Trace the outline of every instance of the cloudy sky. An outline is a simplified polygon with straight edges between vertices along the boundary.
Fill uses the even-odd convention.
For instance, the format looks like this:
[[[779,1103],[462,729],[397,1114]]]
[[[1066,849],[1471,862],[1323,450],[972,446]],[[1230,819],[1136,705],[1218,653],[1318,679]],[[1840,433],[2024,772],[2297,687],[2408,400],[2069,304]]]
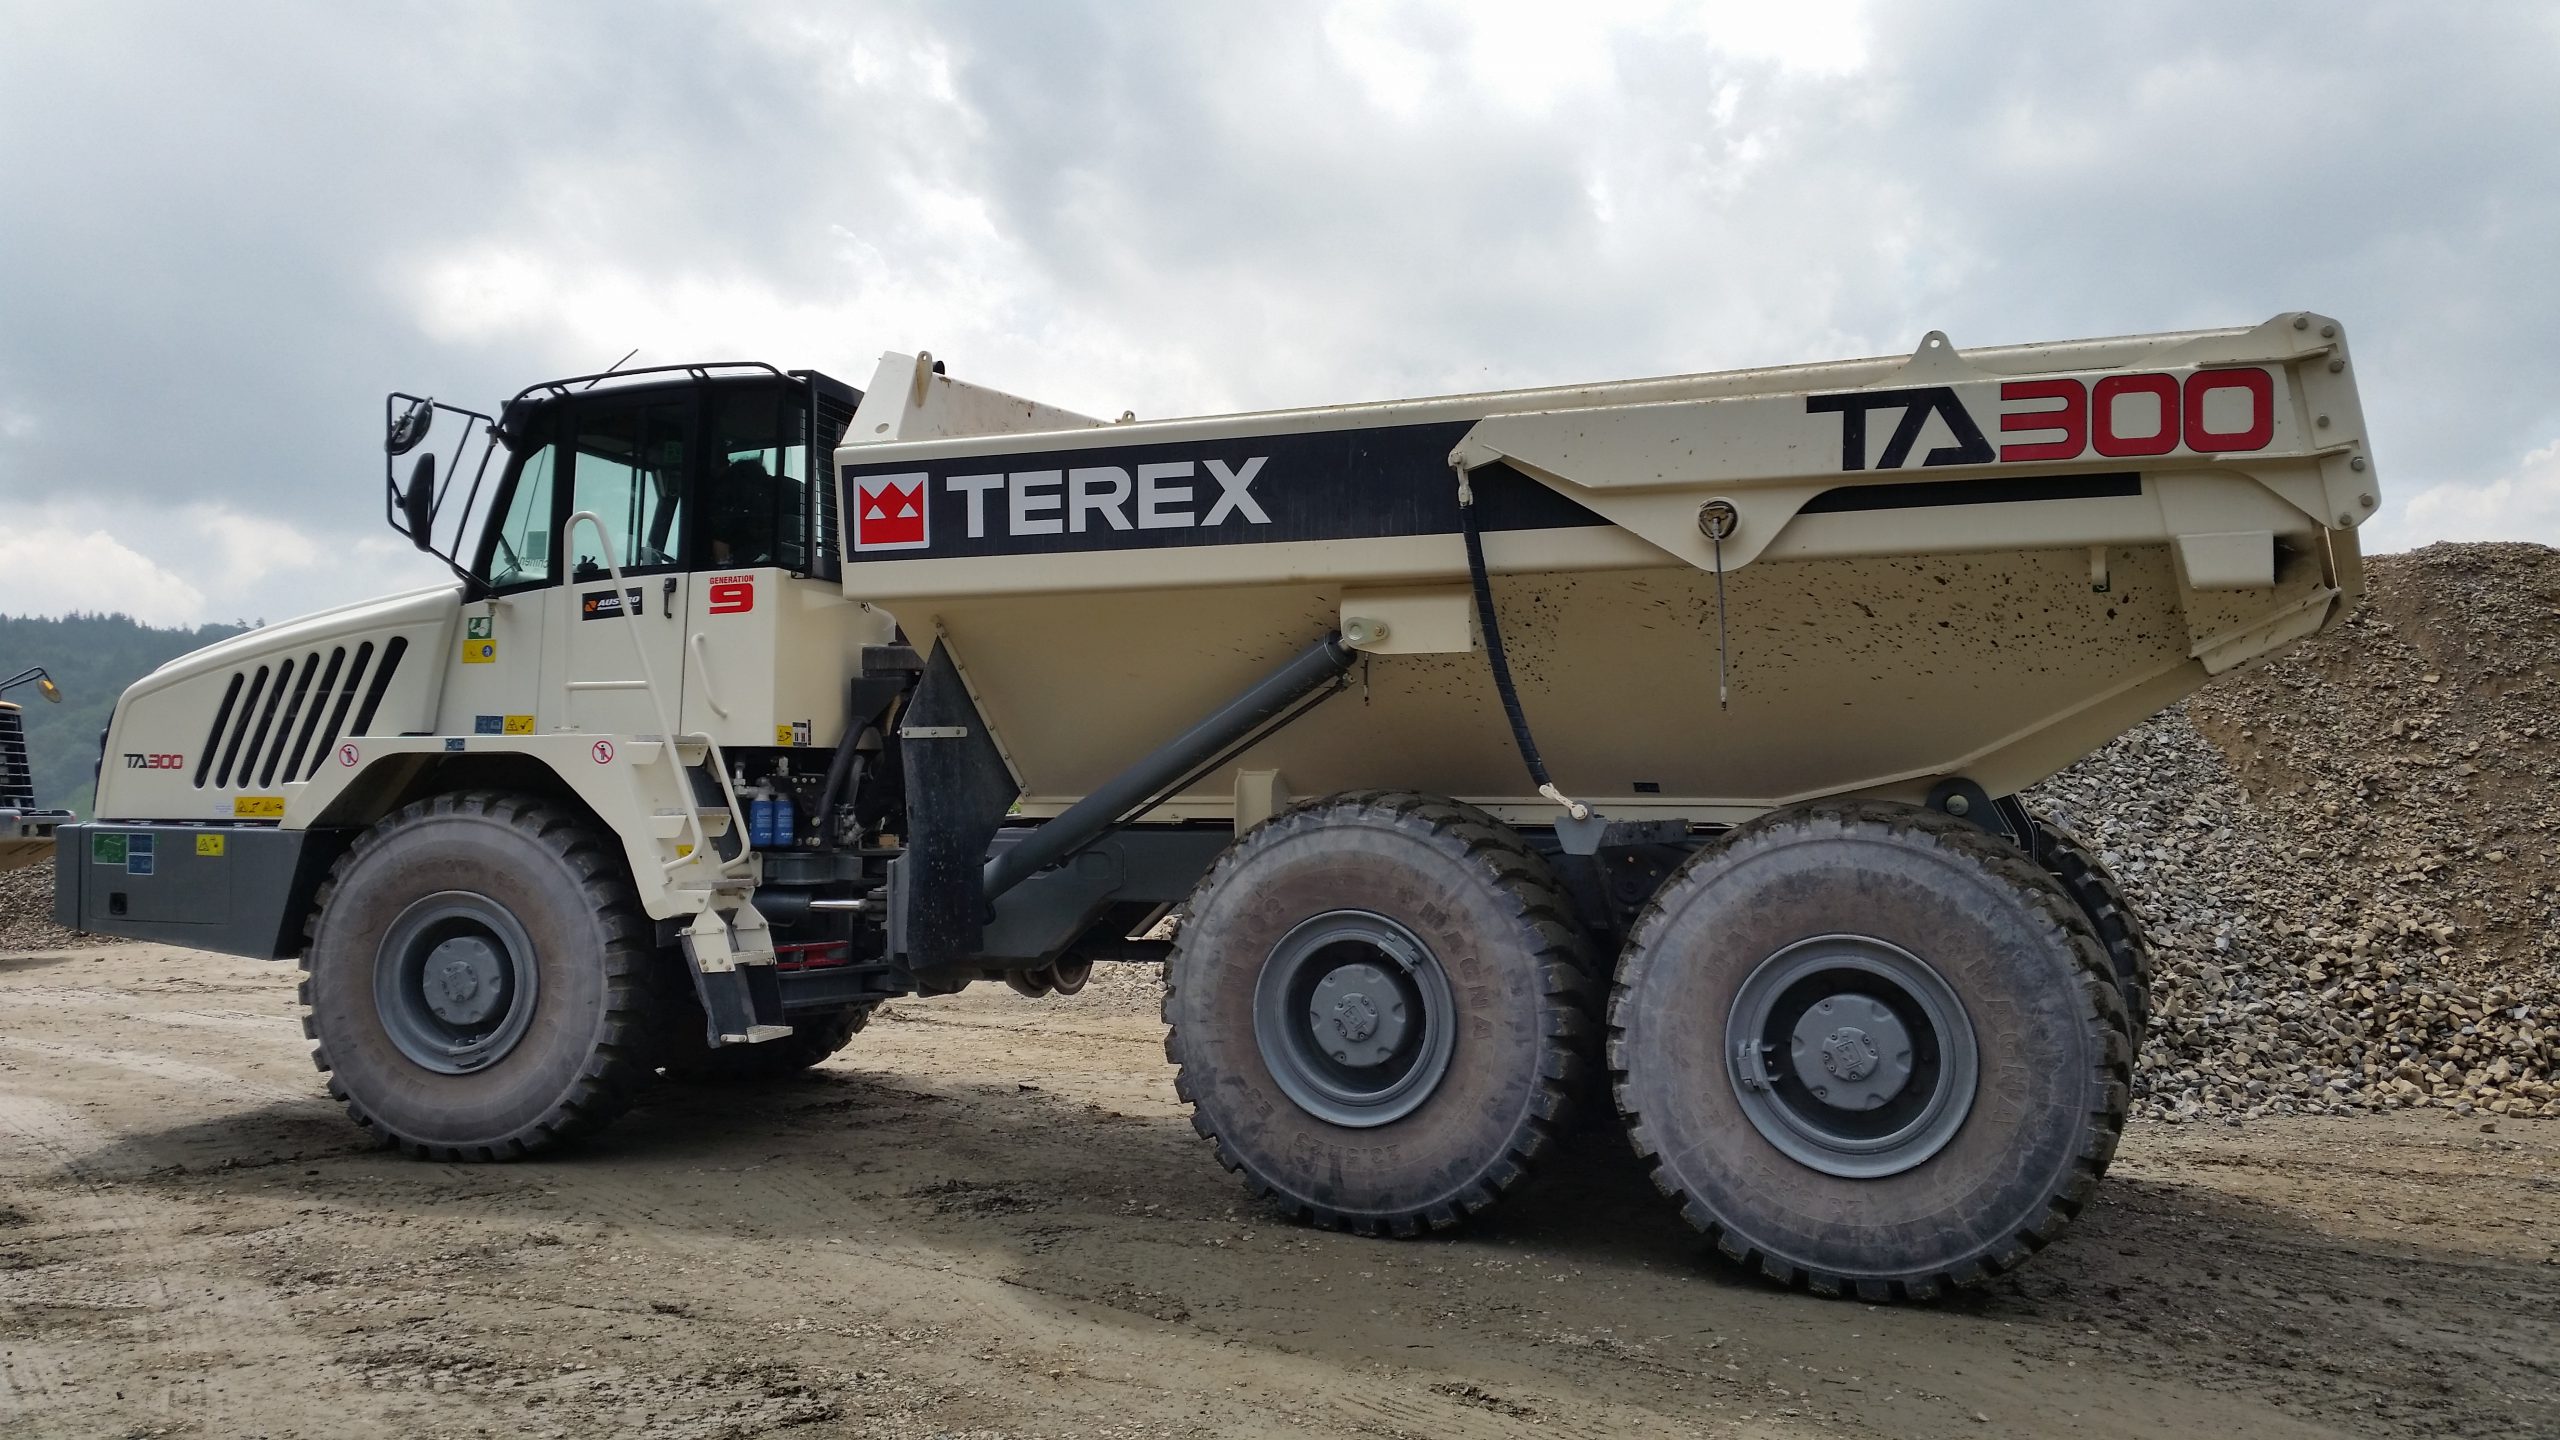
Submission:
[[[2368,545],[2560,535],[2560,7],[2539,3],[2013,5],[1388,3],[1255,7],[1179,4],[206,6],[0,1],[0,612],[119,609],[162,624],[282,616],[434,575],[381,525],[380,396],[395,387],[488,406],[534,379],[633,362],[752,356],[864,380],[881,350],[930,348],[960,375],[1092,413],[1166,415],[1903,352],[1936,327],[1963,346],[2248,322],[2313,307],[2349,324],[2387,498]]]

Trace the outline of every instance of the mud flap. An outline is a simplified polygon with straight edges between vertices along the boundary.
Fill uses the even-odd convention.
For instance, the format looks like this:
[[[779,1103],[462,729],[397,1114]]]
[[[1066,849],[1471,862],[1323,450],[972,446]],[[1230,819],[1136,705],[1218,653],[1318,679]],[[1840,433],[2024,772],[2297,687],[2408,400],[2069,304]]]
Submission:
[[[892,887],[892,936],[904,943],[904,961],[919,971],[947,966],[978,954],[990,915],[981,875],[990,845],[1019,790],[946,644],[936,644],[901,719],[899,735],[906,792],[907,852],[899,861],[901,884]]]

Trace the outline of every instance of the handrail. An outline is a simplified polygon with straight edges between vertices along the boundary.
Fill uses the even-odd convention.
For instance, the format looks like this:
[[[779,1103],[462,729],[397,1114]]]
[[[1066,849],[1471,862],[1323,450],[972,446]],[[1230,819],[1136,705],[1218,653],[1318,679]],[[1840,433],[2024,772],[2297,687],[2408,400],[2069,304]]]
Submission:
[[[601,555],[635,651],[641,673],[640,687],[646,690],[660,735],[665,738],[664,753],[688,802],[683,813],[694,839],[690,853],[662,863],[662,868],[670,873],[688,862],[699,862],[704,855],[718,857],[700,820],[699,807],[691,803],[691,782],[678,751],[680,741],[696,737],[678,735],[655,682],[639,620],[639,607],[628,603],[630,593],[603,521],[596,512],[581,510],[570,515],[563,534],[564,554],[581,521],[592,526],[598,538]],[[720,861],[714,868],[718,874],[732,875],[749,853],[745,838],[749,832],[716,741],[701,733],[711,767],[719,779],[735,831],[742,840],[738,857]]]
[[[691,634],[691,642],[698,668],[703,680],[702,697],[711,710],[722,719],[728,719],[731,713],[718,699],[711,671],[705,632],[696,631]]]

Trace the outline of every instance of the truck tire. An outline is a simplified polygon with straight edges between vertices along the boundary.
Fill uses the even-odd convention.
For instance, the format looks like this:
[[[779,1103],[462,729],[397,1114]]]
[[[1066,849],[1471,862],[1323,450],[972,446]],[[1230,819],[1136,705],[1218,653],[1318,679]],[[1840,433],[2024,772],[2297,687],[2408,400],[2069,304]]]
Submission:
[[[1741,827],[1675,872],[1640,917],[1620,965],[1610,1012],[1609,1063],[1631,1139],[1661,1189],[1724,1255],[1779,1282],[1871,1301],[1932,1298],[2006,1270],[2052,1239],[2087,1201],[2117,1144],[2130,1088],[2128,1020],[2107,954],[2062,885],[2006,840],[1928,809],[1875,803],[1832,803],[1774,813]]]
[[[1581,1039],[1589,1032],[1584,947],[1550,868],[1509,829],[1475,809],[1424,796],[1370,791],[1312,803],[1265,821],[1232,846],[1195,889],[1167,971],[1167,1052],[1197,1130],[1255,1194],[1318,1226],[1401,1236],[1453,1225],[1516,1185],[1561,1136],[1588,1068]]]
[[[360,1126],[415,1156],[450,1161],[507,1161],[599,1129],[617,1116],[649,1073],[654,1002],[652,928],[638,906],[617,843],[557,801],[501,792],[462,792],[422,799],[380,822],[354,842],[318,895],[303,962],[305,1026],[330,1092]]]
[[[2036,818],[2033,822],[2039,858],[2083,912],[2107,952],[2116,983],[2128,1013],[2130,1034],[2137,1053],[2147,1036],[2151,1015],[2150,995],[2154,962],[2147,934],[2118,884],[2095,855],[2069,832],[2047,820]]]
[[[873,1007],[866,1004],[794,1019],[790,1036],[751,1045],[708,1046],[699,1007],[678,1007],[682,1012],[663,1057],[664,1073],[670,1079],[693,1083],[753,1083],[780,1080],[813,1068],[844,1048],[865,1025]]]

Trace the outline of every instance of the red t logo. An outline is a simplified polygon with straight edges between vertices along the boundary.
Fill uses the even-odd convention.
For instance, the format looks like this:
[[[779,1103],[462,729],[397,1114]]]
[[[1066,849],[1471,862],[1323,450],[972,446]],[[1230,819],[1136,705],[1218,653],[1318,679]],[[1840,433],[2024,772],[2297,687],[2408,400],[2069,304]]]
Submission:
[[[926,504],[927,477],[923,472],[862,477],[855,482],[855,522],[853,550],[923,549],[929,544],[929,514]]]

